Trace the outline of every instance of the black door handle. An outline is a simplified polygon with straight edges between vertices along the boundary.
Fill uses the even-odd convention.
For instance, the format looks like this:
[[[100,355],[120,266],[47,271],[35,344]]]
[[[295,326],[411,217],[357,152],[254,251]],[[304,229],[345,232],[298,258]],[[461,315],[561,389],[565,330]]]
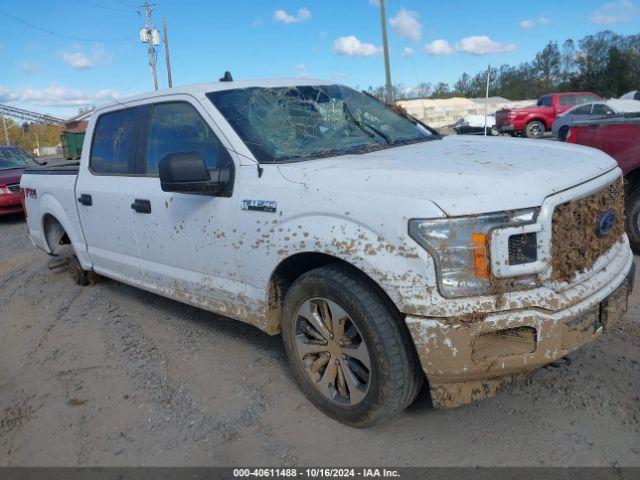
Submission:
[[[88,194],[81,194],[79,198],[76,200],[80,203],[86,206],[92,206],[92,196]]]
[[[131,203],[131,208],[137,212],[137,213],[141,213],[150,214],[151,212],[151,204],[149,200],[137,199],[136,198],[132,204]]]

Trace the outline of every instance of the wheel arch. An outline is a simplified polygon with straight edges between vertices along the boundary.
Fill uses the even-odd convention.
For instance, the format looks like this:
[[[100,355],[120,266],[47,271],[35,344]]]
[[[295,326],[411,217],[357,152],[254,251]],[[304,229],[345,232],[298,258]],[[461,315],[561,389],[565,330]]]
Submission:
[[[50,253],[55,254],[57,245],[70,245],[71,241],[67,232],[63,225],[57,217],[51,213],[47,212],[42,216],[41,226],[45,241]]]
[[[357,275],[380,296],[388,307],[401,318],[401,312],[387,291],[366,272],[344,259],[326,253],[316,252],[299,252],[284,259],[276,266],[269,279],[267,291],[268,298],[267,309],[267,323],[270,327],[269,330],[275,334],[280,332],[280,328],[283,304],[287,292],[296,279],[308,272],[317,268],[331,264],[341,265],[350,270]]]
[[[537,121],[541,123],[542,123],[546,130],[550,129],[552,127],[547,124],[547,123],[544,118],[536,116],[534,116],[529,118],[528,117],[525,128],[531,123]]]
[[[625,178],[626,191],[627,195],[636,190],[640,188],[640,167],[639,167],[627,173],[624,178]]]

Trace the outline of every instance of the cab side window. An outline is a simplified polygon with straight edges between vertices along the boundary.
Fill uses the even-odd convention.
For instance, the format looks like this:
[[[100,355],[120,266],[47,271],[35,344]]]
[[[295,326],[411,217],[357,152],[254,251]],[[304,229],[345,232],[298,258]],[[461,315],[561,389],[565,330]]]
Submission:
[[[90,168],[94,173],[119,175],[131,173],[133,169],[136,137],[136,121],[138,117],[138,108],[128,108],[103,114],[98,119],[94,130],[90,155]]]
[[[553,106],[552,99],[551,97],[547,96],[543,97],[541,97],[538,101],[538,106],[542,106],[549,107]]]
[[[195,151],[201,155],[209,169],[221,168],[230,165],[231,161],[229,154],[208,125],[193,106],[185,102],[168,102],[154,105],[151,114],[148,130],[146,148],[146,174],[158,176],[158,163],[166,154]]]

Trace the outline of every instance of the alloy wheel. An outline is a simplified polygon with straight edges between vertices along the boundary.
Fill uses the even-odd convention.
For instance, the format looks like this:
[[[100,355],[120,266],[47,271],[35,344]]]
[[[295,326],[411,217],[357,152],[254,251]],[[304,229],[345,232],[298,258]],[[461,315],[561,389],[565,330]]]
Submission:
[[[337,303],[325,298],[313,298],[303,302],[297,310],[295,325],[295,348],[298,359],[311,382],[327,399],[339,404],[350,406],[360,403],[368,392],[371,379],[371,360],[369,351],[357,326],[351,317]]]

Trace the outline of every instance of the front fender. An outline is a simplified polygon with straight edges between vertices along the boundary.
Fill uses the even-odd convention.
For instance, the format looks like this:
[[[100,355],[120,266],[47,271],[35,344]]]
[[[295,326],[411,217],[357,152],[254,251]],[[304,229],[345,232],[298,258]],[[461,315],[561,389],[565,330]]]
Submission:
[[[434,293],[436,282],[434,262],[430,255],[408,236],[406,220],[399,229],[385,228],[386,232],[381,232],[344,215],[317,215],[290,218],[272,226],[268,236],[264,238],[253,247],[263,251],[270,263],[270,277],[280,263],[291,256],[303,253],[321,253],[340,259],[362,271],[384,290],[401,312],[409,314],[424,314],[429,303],[429,296]],[[268,277],[259,282],[269,282]],[[422,290],[425,295],[415,295]]]

